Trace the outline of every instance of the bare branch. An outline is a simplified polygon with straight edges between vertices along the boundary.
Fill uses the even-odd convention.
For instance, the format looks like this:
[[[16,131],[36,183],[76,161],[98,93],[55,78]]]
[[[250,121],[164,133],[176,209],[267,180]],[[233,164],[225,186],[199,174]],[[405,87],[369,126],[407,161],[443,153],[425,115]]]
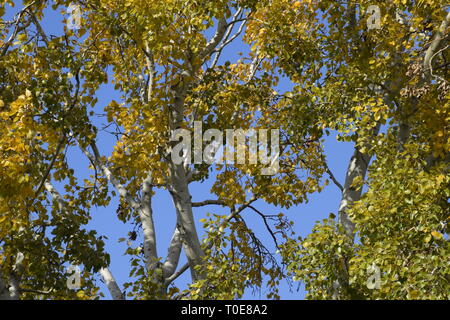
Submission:
[[[192,202],[192,207],[200,207],[210,205],[215,205],[226,206],[225,202],[221,200],[203,200],[205,201],[197,202]]]
[[[278,249],[278,242],[276,238],[274,233],[270,227],[270,226],[267,221],[267,216],[265,215],[261,212],[252,206],[250,204],[248,207],[254,211],[259,215],[260,215],[263,220],[264,224],[265,224],[266,228],[271,235],[276,246]]]
[[[44,183],[46,189],[50,194],[53,200],[57,202],[58,208],[61,212],[62,211],[66,209],[66,204],[62,197],[59,193],[54,187],[52,183],[48,181],[46,181],[45,184]]]
[[[333,182],[341,191],[342,192],[344,192],[344,188],[335,177],[333,173],[331,171],[324,158],[324,163],[326,171],[330,178]]]
[[[19,291],[22,293],[33,293],[45,295],[50,294],[53,290],[51,289],[46,291],[33,289],[19,288]]]
[[[247,208],[254,202],[257,200],[256,197],[252,197],[252,198],[239,207],[237,210],[233,208],[231,213],[225,219],[224,224],[231,220],[232,219],[238,216],[240,212],[241,212]],[[166,286],[173,282],[176,279],[180,276],[188,269],[189,269],[189,263],[187,263],[176,272],[165,280],[165,282]],[[209,243],[206,248],[209,249],[213,246],[213,242],[209,242]]]
[[[356,201],[360,200],[362,192],[362,188],[355,189],[352,185],[354,180],[358,177],[364,178],[366,174],[371,157],[371,155],[364,154],[360,152],[356,147],[354,153],[351,158],[348,166],[344,188],[342,193],[342,197],[339,208],[339,221],[343,226],[345,230],[347,236],[351,239],[353,239],[353,233],[355,225],[351,220],[348,214],[348,210],[352,203]]]
[[[156,235],[153,218],[153,212],[151,204],[152,194],[152,174],[150,171],[147,176],[142,185],[142,196],[141,203],[140,207],[138,211],[143,230],[144,236],[144,251],[148,249],[150,256],[155,260],[153,261],[147,260],[148,267],[155,263],[157,259]]]
[[[225,220],[225,222],[227,222],[234,218],[238,215],[244,210],[250,206],[251,204],[257,200],[256,197],[252,197],[252,198],[243,204],[236,210],[233,208],[230,213]]]

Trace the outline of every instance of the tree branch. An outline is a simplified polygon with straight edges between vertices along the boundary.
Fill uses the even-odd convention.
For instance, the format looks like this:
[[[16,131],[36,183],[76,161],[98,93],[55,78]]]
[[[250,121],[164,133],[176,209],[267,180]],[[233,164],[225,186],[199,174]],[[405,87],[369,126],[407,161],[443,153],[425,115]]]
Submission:
[[[164,278],[167,279],[173,275],[178,265],[182,247],[182,239],[178,224],[177,223],[168,250],[167,256],[165,261],[162,265]]]
[[[324,163],[326,171],[330,178],[333,182],[341,191],[342,192],[344,192],[344,188],[335,177],[325,160],[324,158]]]
[[[55,152],[50,163],[47,168],[43,176],[35,193],[35,194],[34,198],[36,199],[39,195],[41,192],[44,185],[47,180],[50,173],[59,154],[66,139],[65,134],[60,140],[58,144]]]
[[[115,300],[125,300],[125,296],[124,295],[111,272],[108,268],[101,268],[100,271],[101,276],[107,287],[114,301]]]
[[[187,270],[188,270],[190,266],[189,263],[187,263],[184,265],[176,272],[171,276],[165,280],[165,285],[167,286],[177,279],[180,276]]]
[[[17,17],[14,23],[15,27],[13,32],[9,39],[4,43],[1,49],[1,53],[0,56],[4,56],[9,48],[11,44],[14,40],[19,32],[25,29],[30,23],[28,21],[27,25],[20,28],[19,25],[21,21],[21,20],[28,9],[33,5],[34,5],[35,1],[33,1],[22,9],[17,15]]]
[[[269,230],[268,231],[273,239],[274,242],[277,248],[279,248],[278,242],[274,233],[270,227],[270,225],[268,224],[266,215],[265,215],[261,212],[252,206],[250,204],[248,207],[257,213],[262,218],[267,230]]]
[[[448,27],[450,23],[450,12],[449,12],[437,31],[429,47],[426,52],[424,59],[423,66],[424,64],[425,74],[426,78],[429,78],[431,76],[432,64],[432,59],[439,48],[442,40],[444,39],[445,32]]]
[[[215,205],[226,206],[225,202],[221,200],[203,200],[205,201],[197,202],[192,202],[192,207],[200,207],[210,205]]]
[[[217,30],[216,30],[215,34],[207,44],[206,46],[199,55],[199,57],[202,61],[212,53],[222,40],[227,30],[228,26],[228,24],[225,18],[220,18],[218,22]]]
[[[91,142],[91,147],[93,151],[93,155],[89,153],[86,149],[81,148],[85,155],[100,168],[109,182],[114,186],[129,205],[138,212],[142,225],[144,233],[144,256],[146,260],[146,264],[149,269],[153,269],[156,265],[157,259],[156,243],[155,234],[152,217],[151,202],[151,175],[149,175],[144,182],[142,192],[143,190],[143,195],[142,202],[140,203],[134,200],[125,187],[120,184],[113,175],[107,166],[102,162],[101,157],[95,142]]]

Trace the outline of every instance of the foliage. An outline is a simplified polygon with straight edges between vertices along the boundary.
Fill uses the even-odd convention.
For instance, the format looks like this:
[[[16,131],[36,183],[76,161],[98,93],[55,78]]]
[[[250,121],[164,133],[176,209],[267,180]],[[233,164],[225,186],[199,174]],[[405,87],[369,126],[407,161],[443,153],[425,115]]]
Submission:
[[[224,299],[241,298],[246,290],[266,288],[268,298],[279,299],[278,282],[293,278],[306,284],[309,299],[449,299],[450,285],[449,207],[450,91],[448,66],[449,22],[448,7],[440,1],[384,1],[248,0],[158,0],[24,1],[13,18],[7,15],[14,5],[13,1],[0,1],[0,203],[0,298],[5,288],[17,288],[22,299],[96,299],[100,297],[95,275],[110,264],[103,236],[86,228],[94,206],[109,207],[112,199],[119,199],[118,221],[135,224],[126,252],[130,257],[130,281],[124,285],[128,298],[143,299],[159,298]],[[170,158],[172,130],[182,128],[194,133],[194,121],[201,121],[204,129],[280,129],[280,171],[272,176],[261,176],[262,164],[177,164]],[[251,205],[257,200],[285,209],[299,205],[328,185],[331,179],[342,191],[341,210],[318,224],[306,238],[297,238],[287,217],[265,215]],[[322,138],[336,131],[340,141],[352,143],[368,170],[340,185],[329,170]],[[150,198],[157,192],[170,192],[177,214],[177,225],[166,258],[157,253]],[[48,11],[64,10],[72,3],[80,5],[82,16],[79,30],[71,30],[64,26],[61,35],[50,35],[41,25]],[[193,280],[188,288],[179,288],[174,281],[181,248],[185,250]],[[220,205],[230,212],[224,216],[213,211],[203,222],[203,242],[195,229],[194,209],[204,205]],[[250,210],[263,220],[275,244],[268,244],[245,223],[243,210]],[[81,178],[65,156],[71,149],[88,158],[92,175],[87,179]],[[210,182],[215,200],[193,203],[190,183]],[[70,264],[83,266],[81,291],[68,290],[66,268]],[[110,128],[117,141],[110,156],[101,155],[95,145]],[[366,8],[377,3],[381,9],[380,29],[368,29]],[[368,267],[375,265],[381,270],[381,288],[373,291],[367,287]],[[120,97],[103,106],[98,103],[101,85],[113,86]],[[233,40],[241,45],[243,52],[224,59],[227,47]],[[350,231],[340,222],[348,216],[355,227]],[[142,243],[135,247],[136,230],[143,230]],[[364,193],[348,201],[348,195],[360,190]],[[291,89],[282,88],[285,80],[293,84]],[[107,125],[102,128],[97,117]]]

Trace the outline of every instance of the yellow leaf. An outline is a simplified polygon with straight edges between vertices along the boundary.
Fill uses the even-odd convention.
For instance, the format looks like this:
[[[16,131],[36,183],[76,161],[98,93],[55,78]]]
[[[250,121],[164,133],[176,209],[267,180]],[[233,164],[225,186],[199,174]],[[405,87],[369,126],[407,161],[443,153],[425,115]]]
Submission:
[[[441,239],[443,236],[440,232],[436,231],[432,231],[431,233],[434,238],[437,239]]]
[[[445,179],[445,175],[441,174],[437,177],[437,184],[440,185]]]

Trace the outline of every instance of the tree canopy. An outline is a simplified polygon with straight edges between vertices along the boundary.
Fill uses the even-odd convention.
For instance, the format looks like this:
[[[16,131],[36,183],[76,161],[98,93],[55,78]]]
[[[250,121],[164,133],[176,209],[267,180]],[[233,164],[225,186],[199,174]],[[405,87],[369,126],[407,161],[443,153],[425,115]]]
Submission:
[[[94,299],[102,297],[96,279],[99,273],[114,299],[239,299],[247,289],[265,287],[268,298],[278,299],[280,281],[303,281],[309,299],[450,299],[449,121],[450,73],[450,7],[439,0],[393,1],[241,0],[134,0],[2,1],[0,10],[0,299]],[[176,161],[172,153],[180,146],[172,134],[183,129],[197,139],[199,131],[239,129],[258,132],[258,155],[263,158],[269,151],[267,140],[280,142],[276,170],[267,174],[267,161],[207,162],[196,154],[195,140],[183,148],[193,152],[191,161]],[[122,287],[114,279],[104,237],[87,227],[94,207],[111,207],[111,199],[120,199],[119,208],[111,208],[111,219],[137,224],[139,231],[128,236],[141,238],[141,246],[129,246],[131,280]],[[331,187],[340,189],[343,197],[336,212],[317,224],[305,239],[295,234],[290,215],[266,215],[252,205],[259,200],[283,209],[300,207],[311,195]],[[161,191],[170,193],[176,218],[167,252],[157,252],[157,222],[153,217],[152,197]],[[328,166],[329,158],[340,155],[324,153],[324,137],[336,132],[338,140],[355,147],[343,182],[339,182]],[[42,23],[49,11],[66,11],[69,6],[76,6],[70,16],[65,15],[62,35],[50,35]],[[90,179],[82,179],[65,155],[71,147],[89,161]],[[241,214],[245,210],[253,210],[270,231],[271,239],[264,239],[247,224]],[[67,265],[82,265],[82,291],[67,287]],[[117,139],[110,157],[100,153],[98,146],[107,127]],[[120,97],[100,106],[98,102],[101,85],[112,85]],[[197,194],[192,194],[192,183],[210,183],[212,198]],[[196,209],[208,205],[212,214],[201,220],[202,230],[198,230]],[[180,288],[175,280],[185,272],[190,272],[191,284]],[[244,50],[228,59],[226,51],[237,44]],[[228,215],[214,213],[215,207],[226,208]],[[180,253],[185,252],[187,264],[180,264]],[[100,116],[107,125],[101,128],[95,118]],[[200,149],[212,141],[200,138]],[[276,253],[266,243],[273,240],[276,244]],[[254,150],[247,148],[249,160]],[[289,81],[290,87],[279,85]]]

